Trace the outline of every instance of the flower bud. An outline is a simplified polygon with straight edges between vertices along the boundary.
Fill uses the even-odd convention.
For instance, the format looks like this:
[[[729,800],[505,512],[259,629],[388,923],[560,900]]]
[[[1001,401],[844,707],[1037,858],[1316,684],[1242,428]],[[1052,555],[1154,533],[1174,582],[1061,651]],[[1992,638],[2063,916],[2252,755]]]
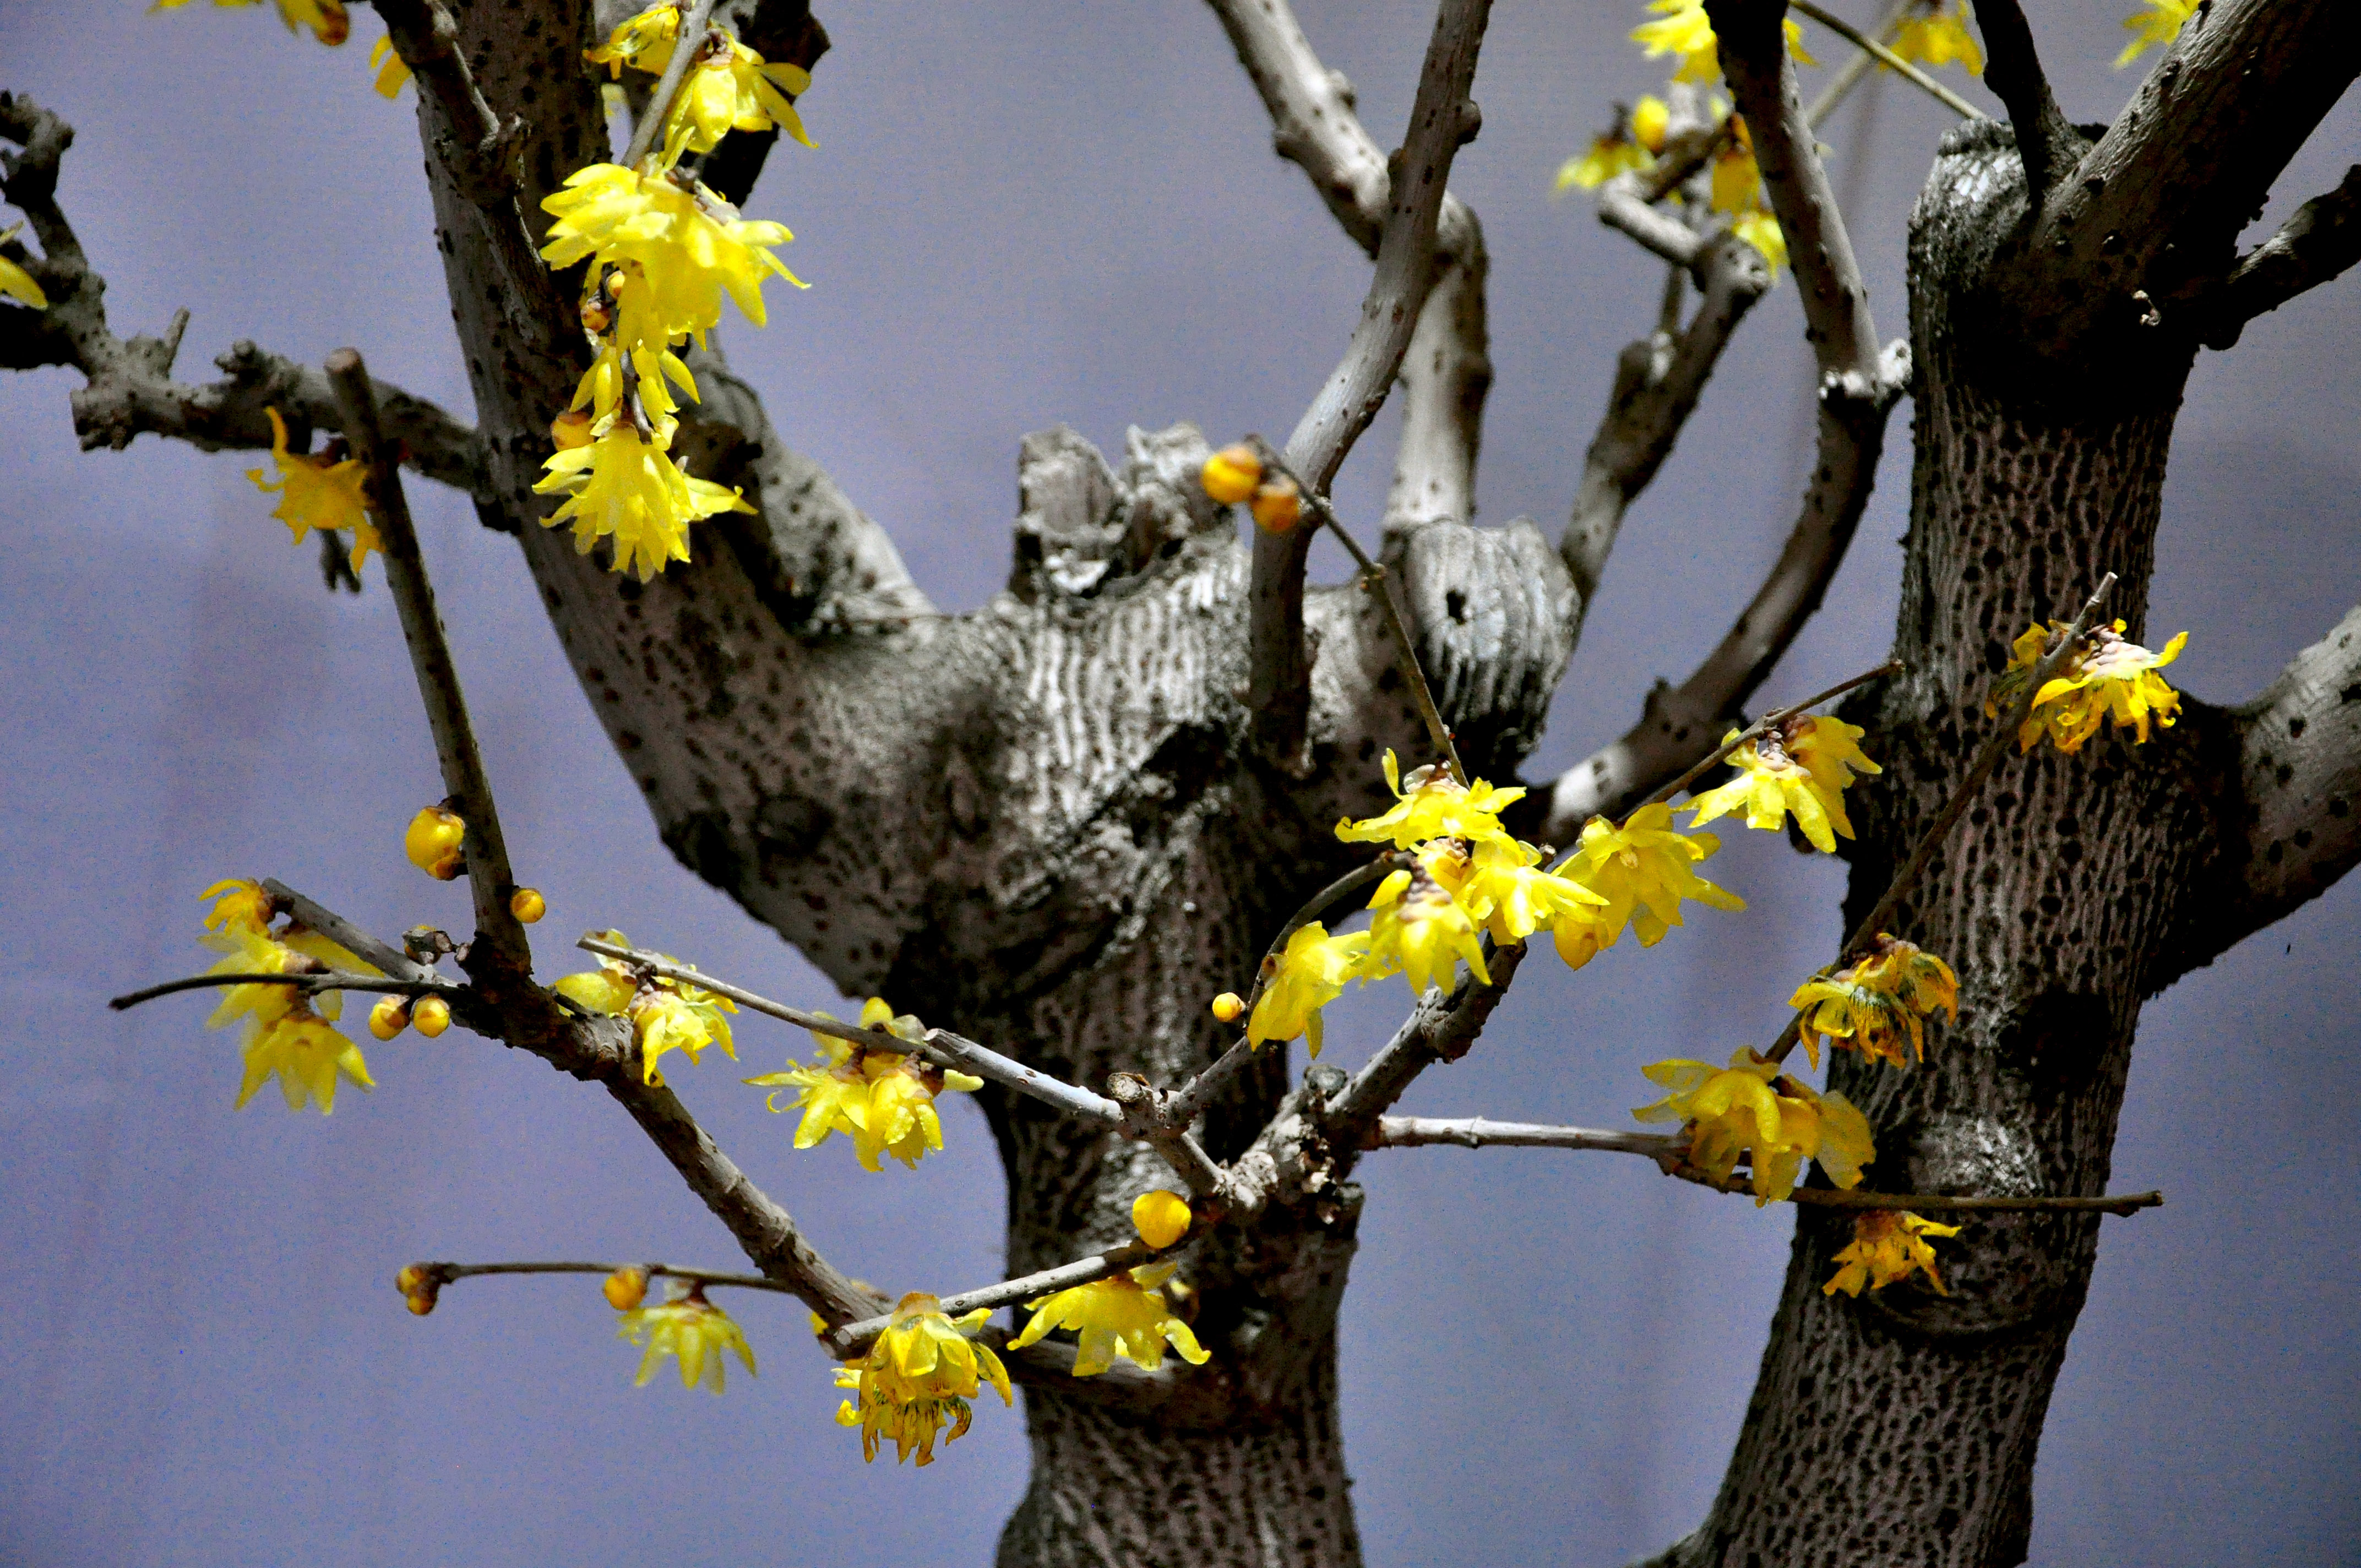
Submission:
[[[591,444],[594,417],[589,410],[569,410],[558,415],[551,426],[552,440],[559,450],[576,449]]]
[[[406,1299],[407,1309],[414,1315],[423,1316],[430,1314],[434,1309],[436,1302],[436,1293],[431,1289],[408,1295]]]
[[[1217,502],[1232,505],[1248,499],[1262,477],[1262,465],[1252,447],[1239,444],[1213,454],[1203,464],[1200,479],[1207,494]]]
[[[1173,1245],[1186,1235],[1193,1220],[1191,1206],[1185,1199],[1170,1191],[1156,1190],[1141,1194],[1134,1202],[1131,1212],[1136,1229],[1146,1245],[1160,1250]]]
[[[639,1268],[627,1266],[616,1269],[603,1281],[602,1291],[609,1304],[618,1310],[627,1310],[639,1306],[644,1299],[647,1280],[646,1273]]]
[[[398,1273],[395,1283],[398,1291],[407,1296],[418,1293],[425,1284],[426,1273],[423,1267],[416,1263],[403,1266]]]
[[[373,1036],[381,1041],[390,1041],[410,1025],[409,1006],[401,997],[386,996],[375,1003],[369,1014],[368,1026]]]
[[[521,923],[529,925],[538,922],[546,912],[545,900],[538,890],[528,887],[516,889],[510,902],[511,912]]]
[[[1293,531],[1300,518],[1301,500],[1300,490],[1293,480],[1284,476],[1278,476],[1258,487],[1252,494],[1250,509],[1256,522],[1268,532],[1284,535]]]
[[[1646,95],[1640,100],[1631,114],[1631,126],[1634,139],[1651,153],[1661,153],[1666,139],[1669,125],[1669,107],[1664,101],[1653,95]]]
[[[412,1016],[412,1025],[422,1036],[431,1038],[439,1036],[448,1028],[451,1017],[449,1005],[440,998],[430,996],[420,999],[413,1007]]]
[[[1234,992],[1224,992],[1216,996],[1211,1004],[1212,1014],[1220,1022],[1225,1024],[1235,1022],[1245,1011],[1245,1001]]]
[[[420,810],[405,832],[404,852],[412,864],[437,880],[451,881],[463,873],[465,821],[445,806],[432,806]]]

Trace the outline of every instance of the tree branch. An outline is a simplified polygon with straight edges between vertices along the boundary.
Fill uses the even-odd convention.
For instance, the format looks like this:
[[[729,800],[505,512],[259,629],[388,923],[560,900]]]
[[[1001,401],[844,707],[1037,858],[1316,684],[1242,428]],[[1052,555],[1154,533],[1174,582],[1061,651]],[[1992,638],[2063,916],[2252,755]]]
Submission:
[[[2304,203],[2270,238],[2241,258],[2217,293],[2200,303],[2205,318],[2200,339],[2215,350],[2235,346],[2246,323],[2282,305],[2305,291],[2333,280],[2361,259],[2361,163],[2349,168],[2338,188]]]
[[[1027,1299],[1087,1284],[1154,1260],[1163,1254],[1141,1243],[1133,1243],[1046,1270],[939,1299],[939,1310],[954,1318],[980,1309],[994,1310],[1024,1302]],[[847,1361],[862,1353],[891,1322],[890,1313],[844,1324],[823,1338],[829,1354]]]
[[[1389,205],[1371,284],[1347,352],[1299,423],[1285,450],[1289,466],[1323,495],[1352,445],[1381,406],[1399,368],[1433,277],[1437,226],[1451,163],[1458,147],[1476,134],[1480,119],[1468,95],[1490,0],[1442,0],[1429,46],[1397,177],[1389,181]],[[1309,707],[1310,663],[1303,635],[1303,579],[1312,531],[1279,535],[1257,530],[1249,598],[1250,665],[1247,701],[1268,751],[1292,762],[1301,750]]]
[[[22,145],[24,152],[0,156],[0,192],[26,213],[45,254],[23,261],[51,301],[47,312],[0,308],[0,367],[24,369],[54,365],[79,369],[87,384],[71,397],[75,428],[83,447],[123,449],[143,432],[185,441],[201,450],[268,449],[273,442],[266,410],[276,406],[291,426],[291,440],[317,428],[342,429],[334,397],[321,373],[242,341],[216,361],[225,378],[203,387],[177,382],[170,375],[188,315],[181,312],[164,335],[120,339],[110,330],[103,300],[105,280],[93,269],[55,196],[60,157],[73,135],[71,126],[23,95],[0,93],[0,136]],[[478,496],[489,493],[478,434],[435,405],[387,384],[373,386],[387,433],[401,444],[403,461],[423,476]]]
[[[2041,67],[2031,31],[2018,0],[1983,0],[1974,10],[1989,59],[1983,80],[2006,106],[2026,177],[2029,203],[2037,211],[2086,145],[2059,107]]]

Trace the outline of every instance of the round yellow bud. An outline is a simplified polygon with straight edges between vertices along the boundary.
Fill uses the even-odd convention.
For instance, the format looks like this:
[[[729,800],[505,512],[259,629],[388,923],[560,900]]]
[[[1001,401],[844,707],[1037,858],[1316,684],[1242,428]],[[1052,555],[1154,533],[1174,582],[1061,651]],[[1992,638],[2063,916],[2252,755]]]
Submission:
[[[1257,488],[1251,497],[1250,510],[1257,523],[1267,532],[1276,534],[1289,534],[1296,526],[1301,515],[1301,499],[1300,490],[1292,479],[1281,475]]]
[[[515,890],[510,902],[511,913],[522,923],[529,925],[538,922],[547,913],[544,897],[535,889],[525,887]]]
[[[1262,465],[1252,447],[1239,444],[1213,454],[1202,466],[1201,481],[1209,497],[1223,504],[1235,504],[1248,499],[1262,477]]]
[[[560,450],[576,449],[591,444],[594,417],[588,410],[570,410],[557,416],[551,424],[551,433],[554,443]]]
[[[368,1026],[373,1036],[381,1041],[390,1041],[410,1025],[409,1006],[401,997],[389,995],[375,1003],[369,1014]]]
[[[398,1291],[407,1296],[418,1293],[425,1282],[425,1271],[420,1265],[411,1264],[399,1270],[395,1283]]]
[[[1132,1205],[1132,1220],[1141,1239],[1151,1247],[1160,1250],[1175,1245],[1188,1234],[1193,1220],[1190,1203],[1177,1193],[1156,1190],[1140,1195]]]
[[[1643,95],[1631,113],[1631,126],[1634,140],[1651,153],[1662,152],[1668,133],[1669,111],[1666,102],[1653,95]]]
[[[428,996],[418,1001],[412,1010],[412,1025],[422,1036],[431,1038],[439,1036],[448,1028],[451,1019],[448,1003],[437,997]]]
[[[628,1310],[640,1305],[644,1299],[647,1277],[642,1269],[626,1266],[615,1270],[603,1281],[602,1291],[609,1304],[618,1310]]]
[[[1223,1024],[1234,1023],[1245,1011],[1245,1000],[1233,992],[1224,992],[1216,996],[1211,1004],[1212,1014]]]
[[[436,1302],[435,1295],[427,1291],[409,1295],[406,1299],[407,1309],[414,1315],[423,1316],[430,1314],[434,1309]]]
[[[464,872],[463,846],[466,824],[456,814],[439,805],[423,808],[412,820],[404,838],[405,855],[413,865],[438,880],[452,881]]]

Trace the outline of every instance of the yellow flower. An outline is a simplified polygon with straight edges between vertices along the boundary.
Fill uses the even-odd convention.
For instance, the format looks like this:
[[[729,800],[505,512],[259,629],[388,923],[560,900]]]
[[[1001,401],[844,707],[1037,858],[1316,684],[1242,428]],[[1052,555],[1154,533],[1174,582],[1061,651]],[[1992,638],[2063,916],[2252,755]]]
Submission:
[[[653,1306],[638,1306],[623,1311],[618,1335],[645,1346],[633,1382],[636,1387],[648,1383],[661,1356],[675,1356],[685,1387],[693,1388],[701,1383],[717,1397],[723,1392],[725,1379],[724,1353],[734,1350],[751,1376],[757,1372],[754,1358],[740,1327],[726,1313],[705,1299],[702,1285],[692,1284],[683,1295]],[[616,1277],[609,1276],[609,1291],[610,1301],[617,1293],[612,1288]]]
[[[1176,1264],[1142,1266],[1025,1303],[1034,1315],[1010,1344],[1012,1351],[1023,1350],[1056,1328],[1078,1332],[1074,1376],[1091,1376],[1107,1369],[1119,1354],[1150,1372],[1162,1368],[1167,1343],[1188,1363],[1200,1365],[1209,1359],[1189,1326],[1171,1315],[1160,1288],[1175,1273]]]
[[[1857,1298],[1865,1285],[1875,1290],[1905,1278],[1914,1271],[1923,1271],[1938,1294],[1949,1294],[1937,1271],[1935,1256],[1927,1236],[1949,1237],[1959,1234],[1960,1226],[1937,1223],[1906,1211],[1873,1210],[1859,1214],[1854,1223],[1854,1240],[1833,1259],[1842,1266],[1823,1287],[1824,1296],[1841,1290]]]
[[[1854,741],[1865,731],[1830,717],[1795,718],[1734,750],[1727,760],[1740,773],[1728,783],[1693,797],[1684,808],[1693,811],[1692,828],[1743,807],[1749,828],[1779,830],[1791,810],[1808,840],[1822,852],[1834,853],[1836,836],[1855,837],[1840,797],[1856,770],[1873,774],[1883,770],[1860,751]],[[1733,729],[1723,736],[1725,746],[1740,733]]]
[[[669,169],[686,152],[709,153],[730,129],[753,132],[781,129],[807,147],[813,145],[786,93],[802,94],[810,86],[807,73],[790,63],[766,64],[761,55],[734,39],[725,39],[726,50],[698,63],[686,76],[666,124],[660,166]]]
[[[1189,1200],[1168,1190],[1150,1190],[1135,1199],[1131,1212],[1135,1227],[1144,1244],[1159,1251],[1172,1246],[1186,1235],[1194,1221]]]
[[[660,1087],[664,1081],[657,1064],[662,1056],[675,1049],[685,1051],[693,1064],[698,1060],[703,1048],[715,1044],[734,1059],[734,1044],[726,1014],[736,1012],[735,1003],[697,987],[669,981],[662,981],[639,994],[627,1009],[641,1044],[643,1083]]]
[[[1431,839],[1450,838],[1475,842],[1512,839],[1498,819],[1498,813],[1527,794],[1523,788],[1497,789],[1479,778],[1470,787],[1459,784],[1442,763],[1420,768],[1402,781],[1395,754],[1389,749],[1383,765],[1388,784],[1397,797],[1395,805],[1380,816],[1361,821],[1341,820],[1335,831],[1339,839],[1348,842],[1389,842],[1395,849],[1407,850]]]
[[[280,492],[280,504],[270,515],[291,526],[294,543],[300,544],[313,529],[326,531],[351,530],[356,539],[349,559],[357,574],[369,551],[380,549],[378,532],[366,513],[367,474],[363,465],[354,457],[336,461],[289,452],[285,422],[275,406],[266,410],[274,432],[271,457],[278,473],[275,480],[267,478],[263,468],[247,470],[247,477],[261,490]]]
[[[1745,901],[1697,875],[1691,868],[1718,850],[1719,839],[1710,833],[1685,835],[1673,830],[1670,805],[1657,802],[1639,808],[1620,828],[1600,817],[1585,824],[1577,850],[1568,861],[1564,875],[1604,898],[1596,932],[1576,927],[1575,944],[1594,943],[1590,949],[1612,946],[1627,923],[1638,935],[1643,948],[1657,944],[1671,926],[1682,924],[1679,905],[1684,898],[1725,910],[1743,910]],[[1579,963],[1567,949],[1567,926],[1559,927],[1560,952],[1577,968]]]
[[[671,0],[664,0],[628,17],[611,31],[605,42],[585,52],[588,63],[608,65],[611,79],[620,79],[624,64],[659,75],[669,62],[674,43],[677,39],[682,12]]]
[[[2030,751],[2046,731],[2060,753],[2074,754],[2111,718],[2117,729],[2134,729],[2136,745],[2147,741],[2151,720],[2161,729],[2176,723],[2180,695],[2154,671],[2175,661],[2188,640],[2184,630],[2158,652],[2123,640],[2124,620],[2086,632],[2081,645],[2038,692],[2018,735],[2021,751]],[[2019,696],[2051,638],[2066,630],[2065,623],[2053,622],[2047,630],[2037,623],[2017,637],[2010,664],[1996,682],[1985,704],[1986,717],[1996,717]]]
[[[1651,0],[1647,8],[1664,19],[1642,24],[1630,34],[1631,40],[1644,45],[1647,59],[1672,53],[1680,59],[1674,81],[1706,83],[1719,78],[1717,40],[1704,9],[1704,0]],[[1799,65],[1817,64],[1803,49],[1801,25],[1790,16],[1784,23],[1788,51]]]
[[[642,582],[649,581],[673,561],[688,561],[687,524],[724,512],[756,510],[738,491],[685,475],[671,460],[667,451],[675,425],[670,418],[660,421],[645,439],[627,422],[610,415],[605,428],[589,445],[555,452],[544,464],[546,474],[533,487],[537,494],[568,493],[568,499],[541,523],[546,528],[571,520],[578,553],[588,554],[599,538],[612,537],[612,570],[635,572]]]
[[[1558,928],[1566,920],[1595,923],[1607,898],[1574,880],[1538,869],[1542,852],[1531,845],[1512,839],[1483,841],[1476,844],[1457,892],[1462,903],[1499,945],[1523,941],[1536,930]]]
[[[1241,443],[1211,454],[1201,467],[1201,483],[1210,499],[1228,506],[1247,500],[1261,482],[1264,468],[1253,447]]]
[[[955,1321],[940,1311],[939,1299],[920,1291],[905,1295],[865,1357],[836,1372],[837,1386],[856,1390],[855,1398],[840,1404],[836,1419],[840,1425],[862,1428],[865,1461],[874,1461],[882,1436],[895,1442],[898,1461],[907,1460],[915,1448],[920,1467],[931,1463],[936,1436],[948,1422],[952,1428],[945,1443],[965,1434],[972,1417],[967,1400],[988,1384],[1010,1405],[1014,1399],[1005,1370],[990,1348],[972,1339],[992,1314],[981,1308]]]
[[[1727,1181],[1741,1154],[1749,1157],[1758,1204],[1785,1199],[1792,1191],[1805,1158],[1817,1158],[1836,1186],[1850,1189],[1861,1180],[1861,1168],[1874,1161],[1874,1149],[1864,1116],[1839,1094],[1818,1095],[1750,1048],[1741,1047],[1724,1069],[1693,1059],[1670,1059],[1647,1066],[1643,1074],[1669,1091],[1665,1098],[1633,1111],[1642,1122],[1680,1121],[1691,1129],[1690,1164],[1719,1182]]]
[[[1369,947],[1362,975],[1368,980],[1402,972],[1415,995],[1422,995],[1431,984],[1448,991],[1454,984],[1457,961],[1465,959],[1478,983],[1490,984],[1473,916],[1434,871],[1441,869],[1445,876],[1457,856],[1442,858],[1442,865],[1431,871],[1438,858],[1429,855],[1415,868],[1394,871],[1380,883],[1368,906],[1377,912],[1368,934]]]
[[[456,814],[442,805],[421,808],[404,831],[404,856],[419,869],[437,880],[451,881],[464,871],[465,821]]]
[[[1709,209],[1727,214],[1741,214],[1761,207],[1762,180],[1744,117],[1734,114],[1728,118],[1730,139],[1716,155],[1710,172]]]
[[[207,974],[281,974],[311,968],[304,957],[261,928],[233,926],[204,939],[206,945],[226,955],[209,968]],[[244,1016],[263,1024],[288,1014],[302,999],[292,986],[248,981],[223,987],[224,999],[204,1022],[207,1028],[222,1028]],[[336,992],[323,999],[334,1017]]]
[[[289,1109],[301,1112],[312,1101],[324,1115],[331,1113],[339,1074],[365,1091],[374,1088],[359,1048],[324,1021],[299,999],[280,1015],[264,1020],[259,1014],[248,1024],[245,1052],[245,1076],[235,1105],[242,1109],[269,1077],[277,1076]]]
[[[1249,1020],[1247,1040],[1255,1047],[1267,1041],[1286,1041],[1306,1035],[1311,1056],[1317,1058],[1323,1046],[1322,1007],[1340,995],[1369,948],[1370,935],[1365,932],[1330,936],[1322,923],[1312,921],[1294,932],[1276,961]]]
[[[1911,15],[1902,21],[1891,46],[1894,53],[1907,60],[1939,68],[1957,60],[1971,75],[1980,76],[1984,60],[1978,43],[1967,24],[1971,14],[1966,0],[1958,0],[1954,9],[1944,10],[1941,0],[1937,0],[1926,15]]]
[[[813,1036],[823,1058],[807,1068],[791,1058],[785,1071],[745,1079],[745,1083],[774,1089],[766,1101],[770,1110],[779,1113],[777,1089],[793,1086],[799,1093],[790,1108],[803,1111],[793,1143],[797,1149],[815,1147],[834,1132],[852,1139],[860,1163],[870,1171],[882,1171],[881,1156],[890,1154],[912,1168],[928,1151],[944,1147],[935,1097],[945,1091],[971,1092],[982,1087],[981,1078],[938,1067],[917,1054],[875,1049],[833,1036]],[[863,1006],[862,1027],[884,1030],[915,1042],[924,1036],[924,1027],[914,1015],[895,1015],[882,999],[873,998]]]
[[[270,895],[256,881],[232,878],[214,883],[199,895],[201,899],[213,899],[216,902],[202,922],[209,931],[224,936],[241,931],[265,932],[275,915],[275,905]]]
[[[753,325],[766,323],[760,286],[773,273],[804,288],[770,250],[794,237],[783,224],[741,219],[738,210],[702,184],[664,174],[642,174],[603,162],[578,170],[542,205],[556,218],[542,255],[552,267],[564,268],[594,256],[601,265],[637,262],[650,291],[650,307],[670,334],[689,334],[698,340],[719,321],[720,297],[725,288]]]
[[[300,26],[311,27],[319,42],[331,46],[341,45],[349,34],[349,20],[345,5],[338,0],[276,0],[277,10],[291,32]],[[178,8],[189,0],[155,0],[150,11]],[[256,0],[214,0],[215,6],[227,7],[252,5]]]
[[[1783,231],[1775,216],[1767,210],[1757,208],[1739,215],[1731,224],[1731,233],[1741,241],[1752,247],[1762,255],[1771,269],[1774,281],[1780,269],[1789,265],[1789,255]]]
[[[1880,932],[1872,954],[1834,976],[1808,980],[1791,997],[1789,1005],[1803,1010],[1802,1037],[1814,1066],[1822,1035],[1835,1047],[1851,1046],[1869,1060],[1884,1059],[1898,1067],[1908,1065],[1902,1049],[1905,1032],[1914,1060],[1923,1060],[1924,1033],[1922,1018],[1940,1007],[1957,1023],[1957,976],[1941,958]]]
[[[0,255],[0,295],[16,299],[35,309],[47,309],[49,302],[46,294],[38,282],[20,266]],[[12,240],[24,225],[20,222],[0,232],[0,245]]]
[[[2175,41],[2202,0],[2142,0],[2145,9],[2125,19],[2122,25],[2135,35],[2114,62],[2117,69],[2123,69],[2151,47],[2168,47]]]
[[[639,984],[620,964],[604,961],[598,969],[561,977],[553,989],[591,1012],[610,1015],[623,1014],[638,993]],[[609,940],[619,940],[620,933],[609,933]]]
[[[403,86],[412,81],[412,73],[408,64],[396,50],[390,34],[374,45],[369,64],[379,69],[373,86],[379,94],[390,100],[395,99]]]

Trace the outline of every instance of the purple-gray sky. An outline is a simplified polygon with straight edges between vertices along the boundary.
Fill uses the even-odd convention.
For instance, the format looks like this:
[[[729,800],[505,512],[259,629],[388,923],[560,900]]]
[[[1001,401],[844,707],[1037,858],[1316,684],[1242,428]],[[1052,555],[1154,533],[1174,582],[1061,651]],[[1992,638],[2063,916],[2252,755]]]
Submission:
[[[1024,1478],[1021,1420],[994,1404],[930,1471],[862,1464],[792,1303],[734,1301],[764,1367],[721,1398],[628,1382],[634,1360],[589,1281],[469,1283],[413,1321],[389,1283],[409,1258],[580,1255],[730,1264],[728,1239],[601,1095],[463,1033],[371,1048],[379,1087],[322,1120],[262,1099],[233,1114],[236,1052],[193,998],[113,1016],[105,995],[198,966],[196,890],[224,874],[278,874],[381,931],[465,920],[464,898],[401,862],[400,826],[440,788],[380,577],[361,599],[329,598],[230,455],[76,452],[63,371],[0,379],[0,643],[9,765],[0,1252],[22,1269],[16,1328],[0,1343],[16,1415],[0,1436],[0,1560],[47,1564],[510,1564],[645,1555],[675,1562],[983,1563]],[[974,609],[1003,577],[1017,437],[1060,420],[1114,447],[1128,422],[1284,433],[1345,341],[1367,272],[1269,136],[1210,14],[1191,2],[823,7],[837,41],[803,106],[820,149],[783,148],[749,208],[798,230],[767,331],[728,334],[781,428],[888,527],[939,603]],[[2354,1029],[2361,899],[2343,886],[2148,1006],[2115,1157],[2115,1187],[2167,1189],[2167,1209],[2106,1225],[2094,1287],[2054,1403],[2037,1479],[2035,1562],[2172,1565],[2352,1562],[2361,1555]],[[1345,1420],[1370,1563],[1612,1563],[1663,1545],[1698,1521],[1734,1441],[1784,1265],[1791,1222],[1607,1157],[1435,1150],[1378,1156],[1345,1328]],[[368,92],[368,13],[344,50],[324,50],[258,10],[16,3],[0,12],[0,78],[77,125],[62,188],[125,335],[192,307],[183,376],[243,335],[302,358],[357,343],[380,374],[466,412],[410,112]],[[1640,7],[1558,4],[1500,6],[1477,84],[1486,123],[1454,179],[1488,225],[1497,371],[1481,477],[1483,519],[1561,524],[1616,350],[1652,317],[1659,273],[1548,180],[1621,98],[1662,85],[1622,37]],[[2242,700],[2361,596],[2353,531],[2361,420],[2349,369],[2361,292],[2349,280],[2296,302],[2198,367],[2175,449],[2150,627],[2192,632],[2176,678],[2205,699]],[[549,893],[544,972],[564,972],[563,935],[607,923],[777,995],[833,1003],[816,971],[671,861],[577,693],[511,542],[481,531],[460,498],[412,489],[522,875]],[[1569,975],[1533,965],[1475,1055],[1418,1087],[1415,1111],[1615,1124],[1644,1096],[1640,1064],[1755,1039],[1835,938],[1839,868],[1733,829],[1716,874],[1753,904]],[[1788,284],[1743,329],[1689,434],[1630,523],[1531,776],[1546,776],[1628,724],[1649,679],[1679,675],[1733,615],[1789,522],[1806,457],[1807,363]],[[959,1288],[995,1276],[1003,1197],[982,1117],[951,1108],[944,1157],[869,1176],[836,1146],[799,1156],[736,1069],[713,1058],[675,1077],[693,1110],[839,1262],[887,1288]],[[1946,113],[1888,80],[1828,130],[1885,334],[1905,330],[1900,238]],[[1876,661],[1890,636],[1909,461],[1897,438],[1851,561],[1765,696],[1802,694]],[[1399,136],[1428,20],[1418,4],[1302,0],[1305,26],[1387,145]],[[2135,81],[2111,71],[2119,1],[2031,6],[2070,114],[2111,116]],[[2335,181],[2361,123],[2343,104],[2281,183],[2271,217]],[[1391,987],[1332,1014],[1331,1051],[1357,1060],[1406,1000]],[[1373,518],[1392,434],[1381,422],[1339,486],[1351,515]],[[754,1019],[740,1030],[743,1071],[768,1070],[808,1042]]]

